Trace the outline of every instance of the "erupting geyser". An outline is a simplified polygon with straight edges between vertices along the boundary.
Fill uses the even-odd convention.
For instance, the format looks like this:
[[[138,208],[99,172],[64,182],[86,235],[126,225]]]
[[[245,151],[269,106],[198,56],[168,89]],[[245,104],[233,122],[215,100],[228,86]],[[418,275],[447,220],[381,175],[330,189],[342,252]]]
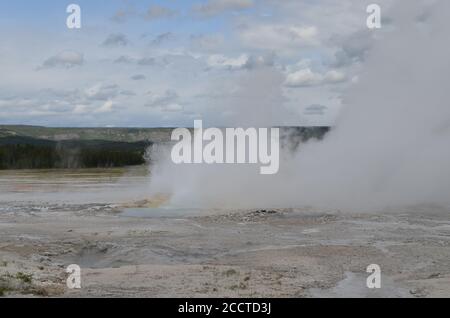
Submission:
[[[261,177],[255,169],[244,165],[228,166],[185,165],[174,166],[165,155],[154,167],[152,191],[172,193],[172,203],[187,206],[220,207],[298,207],[308,205],[336,208],[366,210],[391,206],[427,203],[450,205],[450,91],[447,86],[450,81],[450,47],[448,43],[450,2],[446,1],[419,1],[412,3],[399,3],[390,13],[392,26],[374,41],[358,81],[344,96],[344,109],[333,130],[323,141],[304,144],[294,155],[282,150],[279,174]],[[242,105],[242,117],[250,113],[257,117],[259,112],[249,112],[248,108],[254,105]],[[259,87],[260,99],[264,99],[265,87]],[[273,95],[275,87],[267,91]],[[274,77],[278,76],[277,70],[273,70]],[[281,95],[281,85],[278,89]]]

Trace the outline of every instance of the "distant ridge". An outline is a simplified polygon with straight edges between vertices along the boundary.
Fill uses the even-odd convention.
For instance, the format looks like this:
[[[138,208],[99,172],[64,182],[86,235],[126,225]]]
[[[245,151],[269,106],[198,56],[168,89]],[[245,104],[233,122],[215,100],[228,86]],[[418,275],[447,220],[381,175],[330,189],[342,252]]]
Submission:
[[[64,140],[102,140],[109,141],[132,142],[145,141],[160,142],[169,141],[172,128],[52,128],[40,126],[14,125],[0,125],[0,137],[15,136],[13,135],[23,136],[40,139],[59,141]]]
[[[169,142],[173,128],[50,128],[38,126],[31,126],[18,125],[14,126],[0,126],[0,169],[33,169],[66,168],[119,167],[144,164],[147,160],[151,160],[146,151],[152,144]],[[284,145],[288,145],[291,149],[295,149],[303,142],[313,138],[320,139],[329,131],[329,127],[281,127],[281,138]]]
[[[174,128],[83,128],[52,128],[40,126],[14,125],[0,125],[0,137],[19,136],[29,137],[38,139],[58,141],[71,140],[99,140],[121,142],[131,142],[148,141],[157,143],[170,141],[171,134]],[[329,129],[329,127],[280,127],[282,131],[302,136],[306,139],[316,137],[321,138]]]

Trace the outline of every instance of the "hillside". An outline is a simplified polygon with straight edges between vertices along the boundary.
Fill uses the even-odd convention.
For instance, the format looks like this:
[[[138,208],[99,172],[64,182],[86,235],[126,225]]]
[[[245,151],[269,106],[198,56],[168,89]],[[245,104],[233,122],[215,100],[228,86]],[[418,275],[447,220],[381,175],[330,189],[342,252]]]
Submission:
[[[39,126],[32,126],[18,125],[14,126],[0,125],[0,137],[15,136],[31,137],[37,139],[57,141],[76,140],[99,140],[119,142],[129,142],[148,141],[156,143],[161,142],[169,142],[173,128],[51,128]],[[330,127],[282,127],[281,130],[286,135],[294,135],[300,137],[303,141],[312,138],[322,138],[328,131]]]
[[[169,142],[172,128],[50,128],[35,126],[0,126],[0,169],[33,169],[119,167],[144,164],[146,160],[145,156],[147,148],[155,143]],[[282,145],[287,146],[294,150],[302,143],[312,138],[321,139],[328,131],[329,127],[283,127],[281,131]]]
[[[32,126],[18,125],[14,126],[6,125],[0,125],[0,137],[16,135],[24,136],[39,139],[59,141],[64,140],[99,140],[125,142],[149,141],[156,142],[169,141],[172,130],[171,128],[51,128],[39,126]]]

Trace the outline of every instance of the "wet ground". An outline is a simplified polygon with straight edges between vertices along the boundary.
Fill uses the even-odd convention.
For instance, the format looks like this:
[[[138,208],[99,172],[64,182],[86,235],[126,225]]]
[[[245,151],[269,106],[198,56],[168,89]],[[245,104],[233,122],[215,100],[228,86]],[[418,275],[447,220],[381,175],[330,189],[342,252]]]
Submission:
[[[176,209],[163,204],[163,199],[146,197],[147,175],[145,168],[126,170],[12,172],[0,173],[0,295],[9,296],[122,297],[396,297],[450,297],[450,208],[429,205],[401,208],[364,214],[306,208],[270,210],[218,210]],[[67,290],[65,268],[72,263],[82,267],[82,288],[78,290]],[[369,264],[378,264],[381,269],[381,289],[369,289],[365,283],[370,274],[365,271]]]

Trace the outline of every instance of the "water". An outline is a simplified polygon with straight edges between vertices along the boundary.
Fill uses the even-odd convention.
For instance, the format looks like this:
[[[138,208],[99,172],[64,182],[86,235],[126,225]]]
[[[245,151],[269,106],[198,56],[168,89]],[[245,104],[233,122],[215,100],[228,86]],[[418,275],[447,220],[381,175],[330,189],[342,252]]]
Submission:
[[[382,284],[380,289],[369,289],[366,285],[366,275],[358,273],[346,272],[345,274],[345,278],[334,287],[330,289],[320,289],[314,288],[309,291],[311,296],[317,298],[406,298],[411,296],[407,288],[403,288],[391,278],[385,275],[382,276]]]
[[[89,203],[109,202],[113,203],[118,202],[129,202],[135,200],[145,199],[148,194],[147,189],[147,185],[149,181],[149,172],[147,167],[140,166],[136,167],[103,169],[84,169],[68,170],[64,169],[36,170],[10,170],[0,171],[0,202],[23,201],[30,201],[74,203],[78,203],[82,204]]]

